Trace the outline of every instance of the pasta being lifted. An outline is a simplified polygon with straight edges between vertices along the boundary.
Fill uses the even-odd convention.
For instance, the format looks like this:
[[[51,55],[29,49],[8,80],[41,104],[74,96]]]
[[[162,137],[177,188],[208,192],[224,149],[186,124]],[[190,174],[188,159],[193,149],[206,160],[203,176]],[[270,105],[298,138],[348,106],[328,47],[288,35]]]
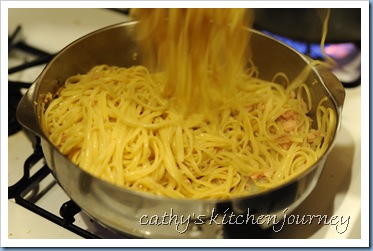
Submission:
[[[93,175],[120,186],[171,198],[214,199],[222,199],[252,194],[275,187],[295,177],[314,164],[325,151],[334,132],[336,121],[334,110],[323,105],[326,98],[316,105],[311,103],[312,98],[308,87],[305,83],[277,84],[279,78],[287,80],[283,72],[276,75],[272,81],[261,80],[254,65],[250,65],[240,72],[231,71],[229,84],[230,96],[208,91],[212,89],[216,78],[211,77],[211,70],[206,76],[209,83],[200,90],[209,93],[206,101],[214,103],[213,117],[203,111],[180,113],[180,103],[175,102],[176,93],[165,93],[165,86],[172,86],[177,89],[180,82],[171,83],[169,69],[155,73],[146,66],[138,65],[125,68],[116,66],[102,65],[95,66],[88,73],[71,76],[48,104],[45,104],[42,120],[42,125],[50,140],[60,151],[80,167]],[[317,107],[315,124],[308,115],[312,106]],[[194,88],[198,83],[188,87],[186,83],[183,87]]]

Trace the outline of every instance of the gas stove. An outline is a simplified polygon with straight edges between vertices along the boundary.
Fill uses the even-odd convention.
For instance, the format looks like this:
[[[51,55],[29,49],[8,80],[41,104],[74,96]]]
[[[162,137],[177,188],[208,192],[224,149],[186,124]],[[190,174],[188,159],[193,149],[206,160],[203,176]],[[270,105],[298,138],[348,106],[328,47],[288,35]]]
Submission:
[[[21,129],[12,116],[17,102],[41,71],[50,58],[72,41],[90,32],[106,26],[129,20],[126,9],[17,9],[8,9],[8,24],[9,46],[8,67],[9,71],[8,96],[9,102],[14,102],[15,106],[9,103],[8,115],[8,195],[7,205],[8,239],[77,239],[100,238],[109,239],[128,238],[105,228],[80,210],[61,189],[54,179],[44,161],[37,138]],[[361,239],[362,209],[361,185],[362,181],[361,156],[361,84],[352,87],[346,86],[346,97],[342,115],[342,125],[335,146],[327,160],[322,176],[313,192],[292,214],[297,216],[318,215],[348,219],[348,224],[342,227],[331,223],[315,221],[311,224],[285,224],[282,229],[274,234],[258,236],[258,238],[293,239]],[[24,69],[18,66],[28,64]]]

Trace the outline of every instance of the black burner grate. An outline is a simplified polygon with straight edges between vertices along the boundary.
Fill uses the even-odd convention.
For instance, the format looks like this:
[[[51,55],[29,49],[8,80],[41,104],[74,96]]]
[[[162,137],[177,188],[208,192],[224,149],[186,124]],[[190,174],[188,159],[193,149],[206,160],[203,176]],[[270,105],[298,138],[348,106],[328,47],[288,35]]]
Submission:
[[[54,214],[40,207],[34,203],[24,198],[27,193],[36,188],[41,181],[51,174],[50,170],[47,165],[42,166],[34,175],[30,175],[31,168],[43,158],[43,154],[39,145],[35,150],[33,154],[25,161],[23,177],[15,184],[9,187],[8,188],[8,199],[15,199],[15,202],[20,205],[54,223],[65,228],[66,229],[73,232],[82,237],[88,239],[99,239],[100,237],[85,230],[74,224],[75,219],[74,216],[80,212],[80,208],[72,201],[68,201],[61,206],[60,212],[60,216]]]
[[[8,74],[10,75],[32,67],[40,65],[45,64],[51,60],[54,56],[54,54],[51,54],[37,48],[31,46],[21,40],[22,34],[21,36],[22,30],[21,26],[18,26],[13,34],[10,35],[8,39],[8,52],[9,54],[17,50],[29,54],[35,58],[29,62],[25,62],[19,65],[12,67],[8,69]],[[18,104],[22,97],[21,90],[23,88],[29,88],[32,83],[17,81],[8,81],[8,98],[9,96],[8,105],[8,135],[12,135],[16,133],[21,130],[21,126],[18,122],[16,118],[16,111]]]

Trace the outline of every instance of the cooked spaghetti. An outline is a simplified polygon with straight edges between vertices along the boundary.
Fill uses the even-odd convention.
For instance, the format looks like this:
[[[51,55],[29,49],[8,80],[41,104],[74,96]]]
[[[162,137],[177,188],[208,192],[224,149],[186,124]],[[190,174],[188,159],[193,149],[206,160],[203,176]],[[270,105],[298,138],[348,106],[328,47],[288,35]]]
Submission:
[[[236,77],[243,72],[250,60],[250,56],[248,48],[250,33],[246,31],[244,27],[250,27],[253,21],[253,16],[251,10],[245,9],[213,9],[201,9],[197,8],[185,9],[181,8],[175,9],[131,9],[131,14],[140,20],[137,30],[137,34],[143,53],[146,57],[144,61],[145,66],[152,72],[163,71],[164,75],[163,95],[171,99],[175,106],[178,106],[179,111],[185,114],[199,112],[207,114],[213,119],[216,112],[212,111],[216,106],[214,99],[215,95],[229,97],[234,94],[234,85]]]
[[[126,68],[106,65],[96,66],[87,73],[71,76],[44,109],[42,125],[51,142],[65,155],[79,166],[91,174],[116,185],[171,198],[214,199],[229,198],[251,194],[276,187],[295,177],[314,164],[325,151],[334,132],[336,121],[334,110],[323,105],[327,98],[322,99],[319,104],[312,104],[312,97],[306,84],[300,81],[289,83],[285,74],[279,73],[270,81],[261,80],[254,65],[242,66],[248,62],[241,61],[241,71],[235,62],[230,70],[226,89],[222,92],[217,90],[223,83],[215,75],[223,76],[224,72],[219,73],[210,68],[213,51],[221,48],[210,45],[208,56],[202,55],[207,61],[195,67],[206,70],[207,75],[201,72],[204,84],[197,82],[198,74],[184,82],[177,74],[186,78],[195,70],[183,68],[188,64],[187,55],[182,55],[180,60],[173,54],[168,65],[161,59],[163,71],[156,73],[141,65]],[[202,109],[193,110],[197,102],[193,99],[195,88],[199,88],[198,93],[207,97],[200,105]],[[310,108],[316,106],[316,124],[308,115]],[[182,103],[174,101],[181,93],[180,87],[186,96]],[[169,73],[173,63],[178,68],[177,72]],[[230,64],[216,64],[223,71]],[[215,108],[207,113],[212,103]],[[173,43],[183,43],[179,39]],[[195,58],[195,65],[200,62]],[[205,53],[205,48],[199,53]]]

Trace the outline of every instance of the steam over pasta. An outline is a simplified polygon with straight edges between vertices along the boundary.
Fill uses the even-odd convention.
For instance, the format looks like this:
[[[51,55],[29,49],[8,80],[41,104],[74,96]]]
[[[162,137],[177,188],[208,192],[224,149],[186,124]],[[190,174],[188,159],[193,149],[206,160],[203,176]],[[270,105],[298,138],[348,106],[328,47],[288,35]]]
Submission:
[[[235,9],[227,11],[197,10],[190,12],[184,9],[165,12],[154,10],[143,23],[140,36],[149,40],[158,31],[160,40],[167,30],[166,45],[156,38],[146,47],[157,54],[150,57],[147,66],[135,65],[127,68],[105,65],[94,66],[88,73],[71,76],[50,103],[46,105],[42,120],[43,127],[51,142],[72,161],[91,174],[117,185],[172,198],[215,199],[229,198],[251,194],[278,186],[303,172],[318,160],[325,151],[334,132],[335,124],[335,115],[332,109],[323,106],[324,98],[319,104],[312,104],[308,86],[302,82],[290,83],[284,73],[277,74],[272,81],[260,80],[258,71],[250,61],[246,62],[248,36],[242,33],[242,27],[247,20],[245,11]],[[237,60],[221,51],[221,47],[227,47],[232,43],[241,48],[236,50],[231,48],[231,52],[246,55]],[[157,26],[165,15],[177,23],[161,28]],[[206,22],[206,17],[214,27],[203,33],[198,22]],[[311,107],[317,105],[315,124],[307,115]],[[228,32],[234,34],[234,38],[222,36],[218,32]],[[178,35],[176,27],[180,32],[180,24],[188,30]],[[188,40],[192,35],[201,40]],[[141,10],[135,10],[142,20]],[[246,43],[240,46],[240,37]],[[275,82],[288,82],[283,85]],[[229,29],[225,25],[228,21]]]

